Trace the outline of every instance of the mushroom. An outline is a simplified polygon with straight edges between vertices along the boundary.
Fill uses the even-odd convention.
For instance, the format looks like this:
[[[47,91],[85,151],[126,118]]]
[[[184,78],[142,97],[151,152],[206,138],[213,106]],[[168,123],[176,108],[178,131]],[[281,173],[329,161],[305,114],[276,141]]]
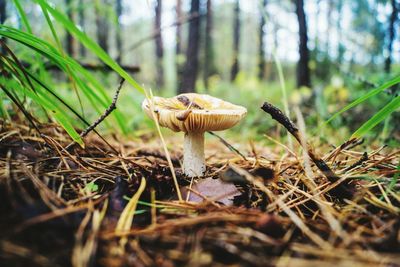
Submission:
[[[202,176],[205,172],[204,141],[204,132],[209,131],[219,131],[231,128],[235,125],[245,116],[247,112],[246,108],[236,105],[230,103],[208,95],[192,93],[186,93],[170,98],[154,97],[150,99],[145,99],[142,104],[142,108],[149,117],[153,119],[152,112],[152,108],[157,118],[159,125],[166,127],[176,132],[184,131],[184,151],[183,166],[185,175],[192,177]]]

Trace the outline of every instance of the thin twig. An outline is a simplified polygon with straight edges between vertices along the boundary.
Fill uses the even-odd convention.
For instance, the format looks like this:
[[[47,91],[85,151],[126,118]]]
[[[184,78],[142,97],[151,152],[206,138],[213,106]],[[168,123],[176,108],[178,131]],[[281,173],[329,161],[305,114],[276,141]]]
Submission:
[[[237,149],[230,144],[224,139],[220,136],[213,132],[209,131],[208,133],[212,135],[213,136],[217,137],[228,149],[236,153],[242,157],[246,162],[247,160],[247,158]]]
[[[360,165],[366,161],[368,160],[368,156],[367,152],[364,152],[361,158],[356,162],[350,166],[346,168],[341,172],[344,173],[345,173],[351,170]]]
[[[84,137],[97,127],[102,121],[112,113],[112,111],[116,109],[116,103],[118,99],[120,91],[125,81],[126,80],[122,78],[120,82],[118,87],[111,104],[101,116],[92,124],[83,131],[82,131],[80,135],[82,138]]]
[[[34,119],[30,113],[26,110],[20,102],[17,97],[16,97],[4,87],[1,84],[0,86],[1,90],[5,91],[4,92],[19,109],[24,115],[33,128],[36,130],[40,137],[42,134],[38,126],[34,123]],[[45,142],[47,143],[46,139]]]

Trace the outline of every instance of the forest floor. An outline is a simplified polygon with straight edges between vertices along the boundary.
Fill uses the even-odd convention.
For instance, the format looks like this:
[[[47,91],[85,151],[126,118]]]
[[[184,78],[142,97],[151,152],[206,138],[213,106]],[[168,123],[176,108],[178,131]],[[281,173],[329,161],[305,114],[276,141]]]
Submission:
[[[242,146],[240,150],[244,157],[230,151],[216,139],[206,141],[207,173],[204,178],[191,180],[182,175],[180,161],[182,154],[180,144],[169,149],[183,198],[190,201],[179,201],[169,166],[161,145],[156,137],[132,141],[115,141],[115,137],[108,138],[115,151],[92,133],[85,139],[86,147],[68,146],[71,141],[64,131],[54,125],[40,125],[41,137],[26,125],[2,122],[0,136],[0,256],[1,266],[222,266],[400,266],[400,196],[398,164],[400,151],[355,141],[336,148],[327,144],[314,150],[339,178],[336,182],[329,181],[329,174],[320,171],[307,155],[299,155],[279,143],[271,148],[257,143]],[[167,139],[168,144],[180,142]]]

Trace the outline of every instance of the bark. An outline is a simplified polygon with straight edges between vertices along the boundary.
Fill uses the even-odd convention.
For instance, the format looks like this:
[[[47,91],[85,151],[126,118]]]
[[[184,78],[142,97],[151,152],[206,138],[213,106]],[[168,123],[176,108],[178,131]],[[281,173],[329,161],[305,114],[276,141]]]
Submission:
[[[338,38],[339,40],[343,40],[343,32],[341,27],[341,23],[343,19],[343,11],[342,13],[343,7],[343,0],[339,0],[337,5],[337,9],[338,17],[336,24],[336,27],[338,31]],[[338,47],[337,54],[338,52],[337,61],[340,66],[342,64],[345,50],[345,46],[341,43],[343,42],[339,42]]]
[[[122,26],[120,21],[122,14],[123,7],[122,4],[122,0],[116,0],[116,12],[117,20],[116,39],[116,43],[117,55],[118,55],[116,60],[119,64],[121,62],[122,58],[123,51],[122,44]]]
[[[73,37],[69,31],[67,31],[66,34],[65,39],[67,54],[71,56],[71,57],[75,57],[75,41]],[[73,0],[65,0],[65,2],[67,10],[67,15],[70,21],[74,22],[73,2]]]
[[[85,12],[84,2],[83,0],[79,0],[79,14],[78,12],[79,18],[79,24],[83,32],[85,32]],[[86,50],[85,46],[81,43],[79,45],[79,53],[81,57],[85,57],[86,55]]]
[[[389,35],[389,40],[387,50],[388,50],[388,54],[385,61],[385,72],[389,73],[391,70],[392,58],[393,46],[393,42],[395,38],[395,25],[398,18],[398,10],[396,0],[391,0],[392,11],[390,16],[389,23],[388,33]]]
[[[5,21],[7,17],[6,6],[6,0],[0,0],[0,23],[3,24],[4,24]]]
[[[239,0],[236,0],[235,4],[234,13],[234,22],[233,29],[234,27],[233,38],[233,63],[231,69],[231,81],[234,81],[239,71],[239,58],[238,60],[239,55],[239,51],[240,33],[240,5]]]
[[[4,24],[7,18],[6,5],[6,0],[0,0],[0,24]],[[1,47],[0,51],[4,54],[5,52],[3,47]],[[1,36],[1,40],[4,42],[6,42],[6,39],[2,37]]]
[[[156,59],[157,81],[157,87],[160,88],[164,85],[164,81],[163,60],[163,45],[162,32],[160,32],[160,34],[156,36],[155,40],[156,48]],[[161,26],[162,8],[162,0],[157,0],[156,2],[155,11],[155,15],[154,32],[160,31]]]
[[[299,60],[297,66],[297,87],[306,86],[311,88],[310,71],[308,64],[309,62],[309,50],[307,45],[308,39],[306,18],[304,8],[304,4],[303,0],[295,0],[297,19],[298,17],[299,31]]]
[[[316,5],[315,21],[313,23],[316,25],[314,35],[316,37],[314,37],[315,51],[319,52],[319,35],[320,37],[319,30],[319,24],[321,12],[321,4],[322,0],[317,0]]]
[[[332,27],[333,21],[332,17],[334,8],[334,1],[330,1],[328,2],[327,19],[327,26],[326,35],[325,52],[328,57],[330,56],[329,54],[331,45]]]
[[[109,48],[108,46],[109,24],[107,20],[108,18],[104,9],[108,6],[107,0],[105,1],[96,1],[95,6],[96,28],[97,26],[97,39],[98,43],[103,50],[108,53]]]
[[[198,59],[200,32],[200,16],[197,16],[190,22],[189,27],[188,46],[186,52],[186,61],[181,81],[181,84],[178,88],[178,93],[195,92],[195,86],[198,70]],[[192,0],[191,3],[190,15],[193,16],[193,14],[199,14],[200,8],[200,0]]]
[[[177,24],[176,29],[176,37],[175,35],[176,41],[176,52],[175,56],[176,70],[176,75],[178,87],[178,92],[179,90],[182,74],[182,66],[181,62],[182,54],[182,28],[181,24]],[[179,21],[182,17],[182,0],[177,0],[176,7],[176,21]]]
[[[181,24],[177,24],[176,31],[176,55],[180,55],[182,50],[181,46],[182,34],[182,28]],[[176,9],[176,16],[178,22],[182,17],[182,0],[177,0]]]
[[[204,73],[204,83],[206,88],[208,88],[208,81],[209,77],[217,73],[216,69],[215,62],[214,63],[215,57],[213,47],[213,40],[212,36],[213,24],[213,15],[212,0],[207,0],[206,26],[205,39],[205,52]]]
[[[265,77],[265,46],[264,33],[264,29],[266,25],[265,17],[264,14],[267,3],[267,0],[262,0],[262,9],[260,16],[259,35],[259,55],[258,72],[259,70],[258,77],[262,81]]]

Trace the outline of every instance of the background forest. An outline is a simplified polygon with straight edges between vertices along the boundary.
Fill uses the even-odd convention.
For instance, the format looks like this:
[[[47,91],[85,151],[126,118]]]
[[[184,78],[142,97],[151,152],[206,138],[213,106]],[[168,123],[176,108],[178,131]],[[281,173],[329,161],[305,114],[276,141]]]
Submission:
[[[243,133],[263,132],[272,125],[261,123],[258,108],[265,98],[289,112],[288,105],[299,104],[307,116],[307,124],[320,125],[343,107],[399,74],[400,43],[399,38],[399,1],[393,0],[325,1],[321,0],[295,1],[254,0],[250,1],[205,0],[177,1],[68,0],[62,1],[55,0],[51,3],[82,31],[93,40],[144,87],[152,90],[155,95],[171,96],[184,92],[207,93],[248,107],[249,115],[241,129]],[[55,46],[59,43],[68,55],[88,70],[95,79],[99,80],[108,95],[112,96],[118,83],[117,76],[98,59],[98,55],[86,47],[80,39],[65,30],[65,25],[53,21],[54,34],[39,5],[32,1],[10,1],[0,0],[0,11],[1,23],[34,34]],[[91,102],[78,91],[71,88],[71,81],[65,73],[59,72],[52,62],[41,55],[34,56],[26,45],[2,38],[24,64],[40,74],[52,88],[57,87],[57,92],[86,116],[94,119],[96,111]],[[398,94],[398,87],[392,87],[379,95],[356,107],[349,113],[333,121],[334,128],[343,131],[343,141]],[[140,129],[143,122],[149,124],[149,120],[138,114],[143,96],[135,90],[123,90],[119,106],[122,116],[127,123],[122,131],[127,132]],[[398,114],[394,113],[379,125],[379,137],[391,142],[387,137],[396,138]],[[3,112],[10,108],[7,100],[3,100]]]

